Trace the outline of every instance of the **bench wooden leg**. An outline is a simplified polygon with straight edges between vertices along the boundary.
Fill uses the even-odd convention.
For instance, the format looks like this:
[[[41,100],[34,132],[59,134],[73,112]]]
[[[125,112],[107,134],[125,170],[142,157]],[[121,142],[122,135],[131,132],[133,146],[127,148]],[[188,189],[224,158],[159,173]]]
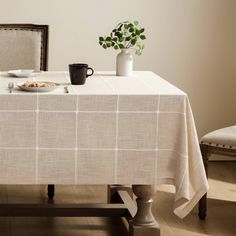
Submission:
[[[145,235],[150,236],[160,236],[160,229],[158,224],[153,215],[151,210],[151,206],[153,201],[152,198],[155,192],[154,190],[154,186],[150,185],[133,185],[132,188],[134,193],[137,197],[136,201],[137,203],[137,212],[133,219],[129,222],[129,235],[132,236],[141,236]]]

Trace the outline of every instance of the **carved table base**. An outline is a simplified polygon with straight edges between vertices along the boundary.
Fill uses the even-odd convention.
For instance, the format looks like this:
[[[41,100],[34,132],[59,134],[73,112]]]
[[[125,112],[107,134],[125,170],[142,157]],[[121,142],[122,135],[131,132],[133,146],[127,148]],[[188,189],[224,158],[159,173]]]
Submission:
[[[155,192],[154,190],[154,186],[148,185],[133,185],[132,188],[134,193],[137,197],[136,201],[137,203],[137,212],[133,219],[130,221],[129,234],[131,236],[139,236],[143,235],[154,236],[160,236],[160,230],[159,226],[152,213],[151,208],[153,200],[152,198]]]
[[[137,206],[130,197],[130,194],[132,198],[132,193],[131,189],[125,186],[119,185],[113,185],[108,187],[108,202],[117,203],[123,202],[126,206],[129,211],[130,215],[127,219],[129,223],[129,236],[160,236],[160,230],[159,226],[152,213],[151,208],[153,202],[152,198],[155,192],[154,190],[154,186],[150,185],[133,185],[132,188],[133,192],[137,197],[136,202]]]
[[[154,194],[154,187],[150,185],[133,185],[132,188],[123,186],[108,186],[108,204],[54,204],[52,200],[47,204],[0,204],[0,217],[7,217],[11,216],[16,217],[85,217],[83,216],[92,217],[125,217],[129,224],[129,236],[160,236],[160,231],[159,226],[152,214],[151,207],[153,201],[152,198]],[[54,194],[54,188],[53,184],[48,186],[49,197],[53,198]],[[137,196],[136,203],[132,200],[133,193]]]

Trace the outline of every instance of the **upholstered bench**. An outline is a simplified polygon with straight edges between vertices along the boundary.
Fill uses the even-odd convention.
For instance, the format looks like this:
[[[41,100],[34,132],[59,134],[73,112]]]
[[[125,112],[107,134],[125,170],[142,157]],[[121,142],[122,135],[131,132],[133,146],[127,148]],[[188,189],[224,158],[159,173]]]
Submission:
[[[202,137],[200,145],[201,150],[204,164],[206,173],[207,177],[208,175],[208,160],[210,155],[212,154],[216,154],[228,156],[236,157],[236,126],[230,126],[232,127],[228,127],[217,130],[214,131],[209,133]],[[205,194],[199,202],[199,218],[201,219],[205,219],[206,215],[207,194],[206,196]]]

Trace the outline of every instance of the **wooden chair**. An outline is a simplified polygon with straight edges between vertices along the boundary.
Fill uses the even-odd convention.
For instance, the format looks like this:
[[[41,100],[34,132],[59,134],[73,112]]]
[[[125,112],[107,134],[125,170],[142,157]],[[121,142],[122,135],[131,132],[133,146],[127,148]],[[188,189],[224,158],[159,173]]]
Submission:
[[[236,126],[230,126],[232,127],[228,127],[217,130],[214,131],[209,133],[202,137],[200,145],[202,155],[206,173],[206,174],[208,178],[208,164],[209,156],[212,154],[217,154],[227,156],[236,157]],[[206,215],[207,205],[207,194],[205,194],[201,199],[199,202],[199,214],[198,214],[200,219],[205,219]]]
[[[28,69],[41,70],[46,71],[48,67],[48,35],[49,29],[48,25],[19,24],[0,24],[0,70],[5,71],[13,69]],[[48,185],[48,196],[51,200],[54,195],[54,185]]]

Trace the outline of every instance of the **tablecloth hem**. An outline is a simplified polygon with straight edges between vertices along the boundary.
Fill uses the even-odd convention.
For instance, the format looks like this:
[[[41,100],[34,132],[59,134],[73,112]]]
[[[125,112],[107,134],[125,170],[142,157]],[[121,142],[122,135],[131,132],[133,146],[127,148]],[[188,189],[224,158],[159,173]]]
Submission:
[[[209,189],[209,185],[207,185],[207,187],[204,185],[202,185],[202,186],[198,191],[192,198],[193,199],[187,199],[185,198],[181,200],[181,203],[176,203],[174,209],[174,214],[178,216],[178,217],[182,219],[187,216],[197,203],[208,190]],[[184,206],[183,207],[183,203],[184,201],[186,205]]]

